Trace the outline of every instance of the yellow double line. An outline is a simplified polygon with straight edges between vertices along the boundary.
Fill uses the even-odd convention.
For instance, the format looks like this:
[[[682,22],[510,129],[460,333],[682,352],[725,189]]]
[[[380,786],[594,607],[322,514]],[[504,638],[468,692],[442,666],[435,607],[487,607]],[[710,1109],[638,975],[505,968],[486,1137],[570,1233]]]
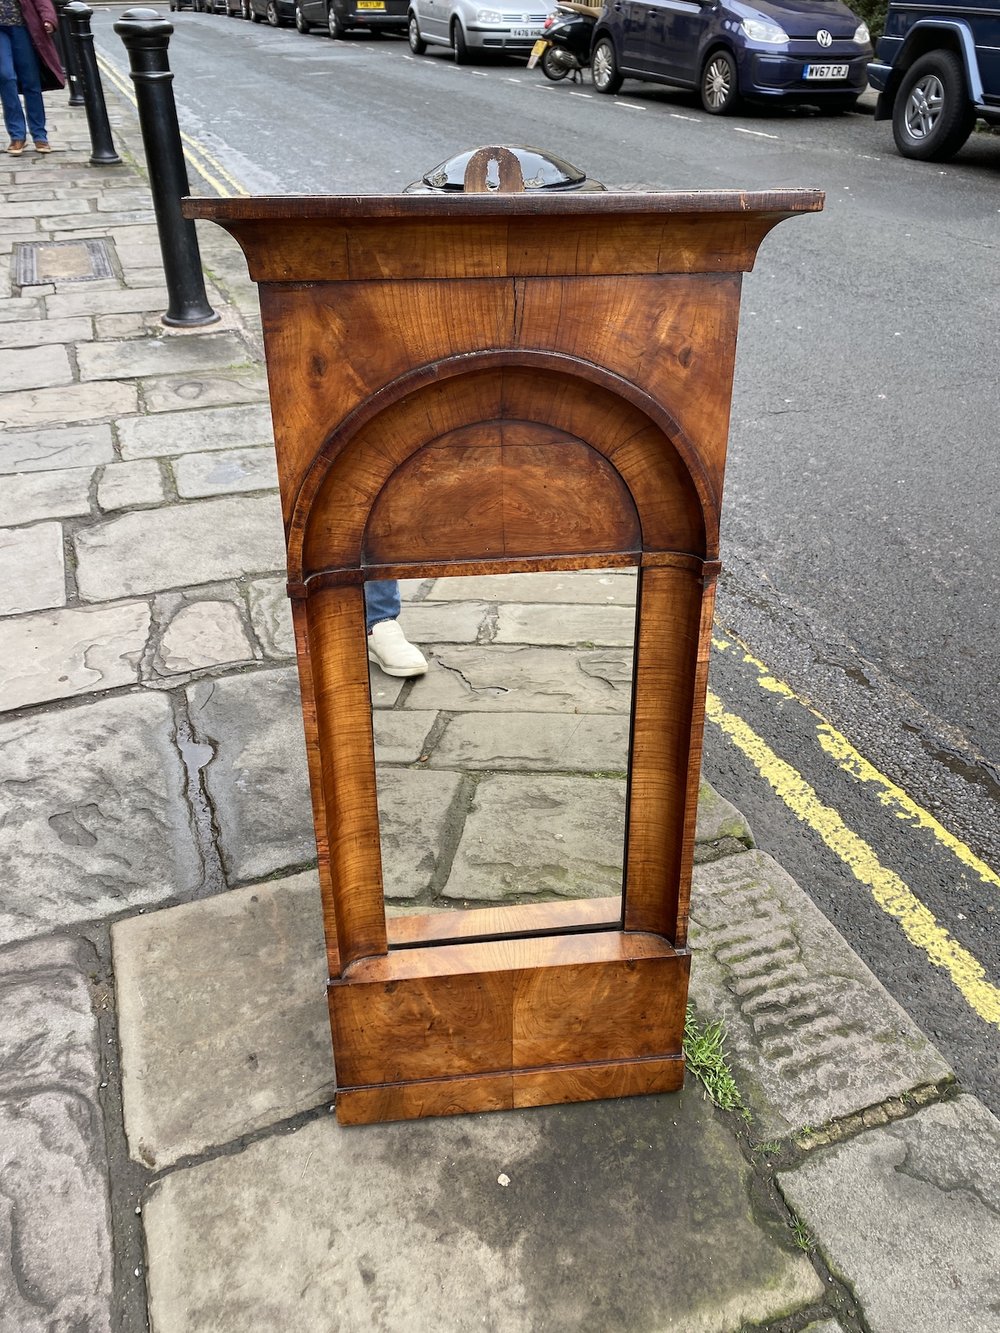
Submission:
[[[873,848],[845,824],[839,812],[822,801],[813,787],[738,716],[727,709],[714,692],[708,691],[707,716],[738,747],[794,815],[821,838],[828,848],[846,865],[856,879],[870,891],[879,908],[898,921],[907,939],[948,976],[969,1006],[985,1021],[1000,1028],[1000,988],[989,981],[981,963],[945,929],[898,874],[881,864]],[[854,780],[875,787],[880,803],[900,819],[931,834],[935,841],[986,884],[1000,889],[1000,877],[927,811],[863,757],[839,731],[732,638],[717,635],[712,643],[718,652],[734,652],[755,671],[761,690],[796,703],[812,716],[819,746]]]
[[[184,158],[193,169],[220,197],[246,196],[250,191],[230,174],[222,164],[199,143],[181,130],[181,136]],[[137,101],[130,78],[120,71],[99,53],[97,59],[102,74],[131,105],[137,109]]]

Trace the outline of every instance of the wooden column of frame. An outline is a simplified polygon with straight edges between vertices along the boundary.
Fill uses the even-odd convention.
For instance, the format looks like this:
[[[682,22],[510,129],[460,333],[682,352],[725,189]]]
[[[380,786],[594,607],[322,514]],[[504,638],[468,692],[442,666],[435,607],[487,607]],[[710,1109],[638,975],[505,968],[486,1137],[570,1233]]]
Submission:
[[[432,196],[186,200],[185,215],[221,222],[240,242],[260,290],[331,975],[328,991],[342,1124],[665,1091],[679,1087],[689,962],[686,935],[718,533],[741,280],[766,233],[783,218],[823,207],[816,191],[642,195],[533,193]],[[385,920],[362,588],[364,579],[596,568],[639,567],[639,590],[623,897]]]

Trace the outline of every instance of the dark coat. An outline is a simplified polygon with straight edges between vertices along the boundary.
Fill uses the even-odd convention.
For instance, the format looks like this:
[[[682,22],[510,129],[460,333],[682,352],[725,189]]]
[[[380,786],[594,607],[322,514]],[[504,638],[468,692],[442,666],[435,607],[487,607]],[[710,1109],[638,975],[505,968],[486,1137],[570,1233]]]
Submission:
[[[43,25],[47,22],[55,29],[58,25],[58,16],[51,0],[19,0],[25,26],[38,57],[43,91],[51,91],[65,86],[65,75],[52,34],[46,32]]]

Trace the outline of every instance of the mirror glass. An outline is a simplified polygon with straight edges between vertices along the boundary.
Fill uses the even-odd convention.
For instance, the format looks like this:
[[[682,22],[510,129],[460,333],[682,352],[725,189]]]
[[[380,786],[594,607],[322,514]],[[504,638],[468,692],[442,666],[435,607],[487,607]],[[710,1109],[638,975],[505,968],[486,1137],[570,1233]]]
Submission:
[[[401,582],[399,627],[427,658],[426,674],[397,678],[370,666],[385,898],[388,915],[615,896],[621,894],[637,577],[634,570],[589,570],[580,572],[462,576]]]

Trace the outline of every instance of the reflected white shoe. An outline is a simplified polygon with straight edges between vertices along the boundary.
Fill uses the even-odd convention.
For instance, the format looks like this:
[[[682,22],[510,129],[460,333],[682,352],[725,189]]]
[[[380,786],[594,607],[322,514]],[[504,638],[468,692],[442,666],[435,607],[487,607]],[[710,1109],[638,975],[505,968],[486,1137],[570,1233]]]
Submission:
[[[424,674],[428,668],[428,664],[422,653],[407,640],[397,620],[386,620],[374,625],[368,635],[368,659],[377,664],[385,674],[396,677],[412,677]]]

